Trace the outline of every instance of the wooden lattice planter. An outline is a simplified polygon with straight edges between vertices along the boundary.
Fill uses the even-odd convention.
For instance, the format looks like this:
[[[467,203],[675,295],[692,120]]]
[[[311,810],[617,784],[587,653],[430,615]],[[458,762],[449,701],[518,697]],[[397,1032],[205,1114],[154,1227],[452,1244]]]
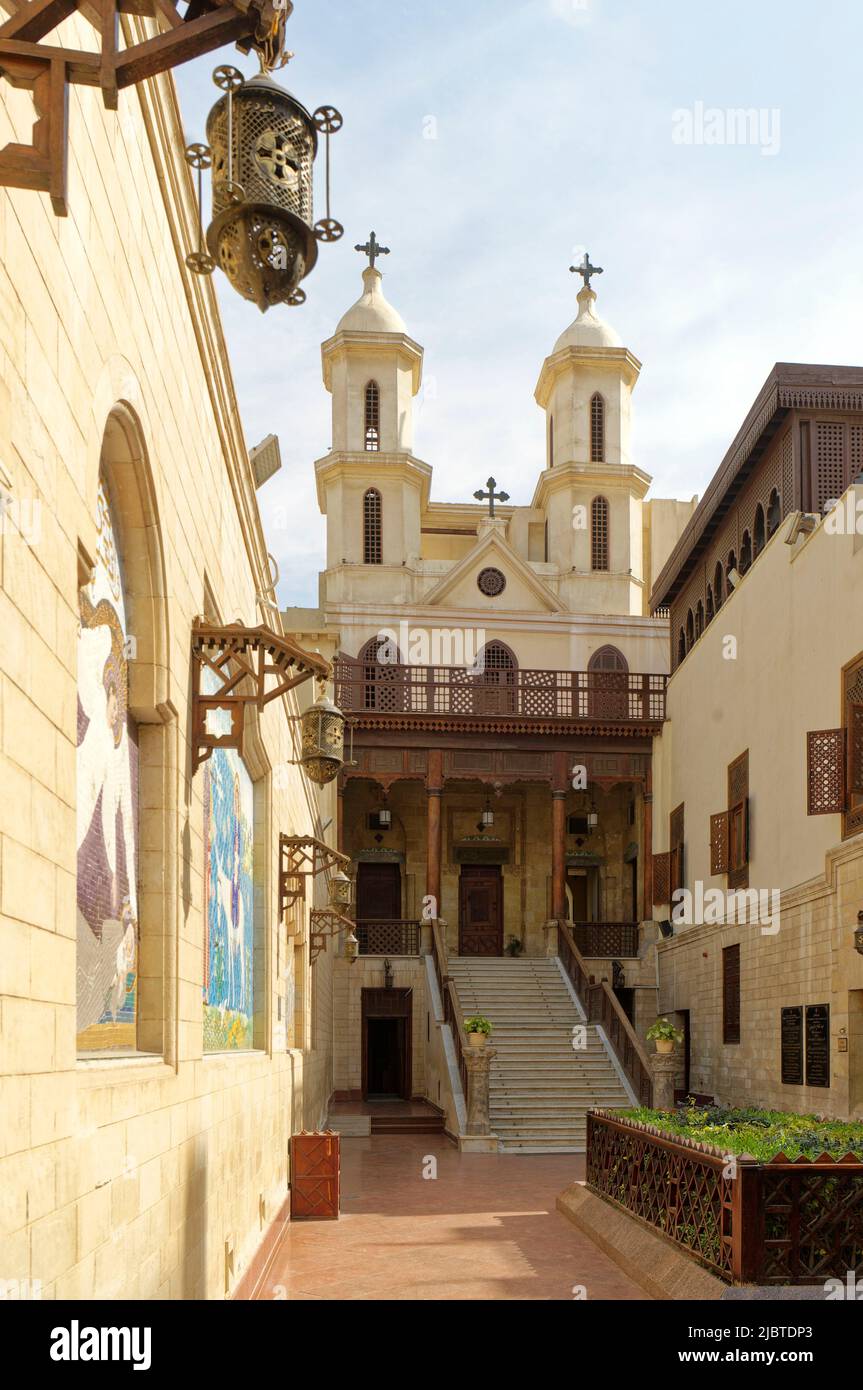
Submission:
[[[857,1157],[788,1160],[781,1154],[764,1164],[746,1156],[733,1156],[711,1145],[692,1143],[662,1130],[597,1110],[587,1115],[587,1184],[590,1190],[663,1235],[729,1283],[820,1284],[833,1277],[844,1279],[849,1271],[863,1277],[863,1162]]]

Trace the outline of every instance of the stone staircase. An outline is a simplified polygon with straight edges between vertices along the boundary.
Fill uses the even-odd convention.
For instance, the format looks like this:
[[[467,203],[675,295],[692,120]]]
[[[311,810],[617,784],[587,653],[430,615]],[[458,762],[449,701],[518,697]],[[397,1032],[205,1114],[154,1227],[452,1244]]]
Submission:
[[[448,968],[457,989],[464,1017],[482,1013],[495,1025],[490,1043],[497,1049],[490,1072],[490,1108],[492,1131],[499,1136],[501,1150],[517,1152],[583,1151],[586,1144],[586,1110],[596,1107],[624,1107],[633,1104],[595,1025],[587,1025],[587,1047],[576,1051],[573,1047],[573,1027],[585,1022],[556,958],[450,957]]]

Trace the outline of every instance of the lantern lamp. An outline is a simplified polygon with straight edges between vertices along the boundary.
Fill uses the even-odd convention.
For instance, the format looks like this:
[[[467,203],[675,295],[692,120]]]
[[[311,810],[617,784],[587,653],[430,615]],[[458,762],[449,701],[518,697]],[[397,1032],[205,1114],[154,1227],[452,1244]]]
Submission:
[[[299,284],[316,264],[319,241],[332,242],[344,235],[342,225],[329,215],[329,139],[343,125],[341,114],[331,106],[320,107],[312,114],[265,71],[247,81],[235,67],[224,65],[216,68],[212,78],[223,93],[207,116],[207,146],[193,145],[187,151],[187,161],[200,173],[201,168],[212,168],[212,219],[206,233],[206,253],[200,238],[198,249],[187,257],[187,266],[198,274],[210,274],[217,264],[240,295],[258,305],[262,312],[277,304],[299,305],[306,297]],[[313,165],[317,153],[319,132],[325,134],[327,153],[327,215],[315,224],[313,208]]]
[[[322,787],[335,779],[344,763],[344,739],[345,715],[328,699],[322,681],[319,699],[300,716],[301,736],[301,753],[300,762],[310,780]]]
[[[482,829],[490,828],[494,826],[494,813],[491,808],[489,799],[487,797],[485,806],[481,814],[481,820],[480,824]]]
[[[343,950],[343,957],[352,964],[356,961],[359,953],[359,941],[354,931],[346,935]]]
[[[390,830],[392,821],[391,812],[385,800],[384,804],[378,812],[378,829]]]
[[[342,908],[350,905],[352,894],[352,881],[341,869],[330,877],[328,888],[329,892],[329,905],[334,908]]]
[[[591,808],[587,815],[587,821],[588,831],[591,832],[595,830],[598,826],[598,822],[599,818],[596,809]]]

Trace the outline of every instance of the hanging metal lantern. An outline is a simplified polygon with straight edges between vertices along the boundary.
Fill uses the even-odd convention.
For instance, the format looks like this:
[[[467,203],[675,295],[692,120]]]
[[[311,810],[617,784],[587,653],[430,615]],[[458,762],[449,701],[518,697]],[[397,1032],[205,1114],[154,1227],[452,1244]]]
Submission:
[[[336,908],[350,906],[352,894],[352,880],[340,869],[330,877],[328,888],[330,906]]]
[[[359,942],[355,932],[351,931],[345,938],[343,950],[343,957],[351,963],[355,962],[359,953]]]
[[[209,114],[206,127],[208,146],[190,146],[186,158],[199,171],[202,148],[212,154],[212,219],[206,233],[207,256],[202,245],[186,259],[189,268],[200,274],[211,273],[216,264],[222,269],[237,292],[264,311],[276,304],[298,305],[307,298],[299,284],[317,263],[318,241],[336,241],[343,235],[343,228],[330,214],[329,138],[342,127],[342,116],[331,106],[320,107],[313,115],[265,71],[247,82],[236,68],[225,65],[214,70],[214,82],[224,92]],[[327,216],[314,224],[313,199],[313,165],[317,152],[319,131],[327,137]]]
[[[317,701],[300,716],[302,750],[300,761],[307,775],[315,784],[322,786],[332,781],[337,775],[344,763],[344,739],[345,717],[322,690]]]

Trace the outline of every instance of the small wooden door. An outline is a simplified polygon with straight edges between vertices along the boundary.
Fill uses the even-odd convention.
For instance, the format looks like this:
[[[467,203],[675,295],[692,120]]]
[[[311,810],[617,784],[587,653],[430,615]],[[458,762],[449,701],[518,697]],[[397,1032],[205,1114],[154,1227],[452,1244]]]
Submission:
[[[501,956],[503,943],[502,902],[502,883],[500,866],[465,865],[461,867],[460,884],[459,954],[465,956]]]
[[[360,863],[358,867],[357,884],[357,920],[401,920],[401,882],[400,867],[399,863],[383,862],[379,863]]]
[[[362,1051],[362,1094],[364,1099],[410,1099],[412,1068],[412,991],[408,989],[364,988],[361,997]]]

